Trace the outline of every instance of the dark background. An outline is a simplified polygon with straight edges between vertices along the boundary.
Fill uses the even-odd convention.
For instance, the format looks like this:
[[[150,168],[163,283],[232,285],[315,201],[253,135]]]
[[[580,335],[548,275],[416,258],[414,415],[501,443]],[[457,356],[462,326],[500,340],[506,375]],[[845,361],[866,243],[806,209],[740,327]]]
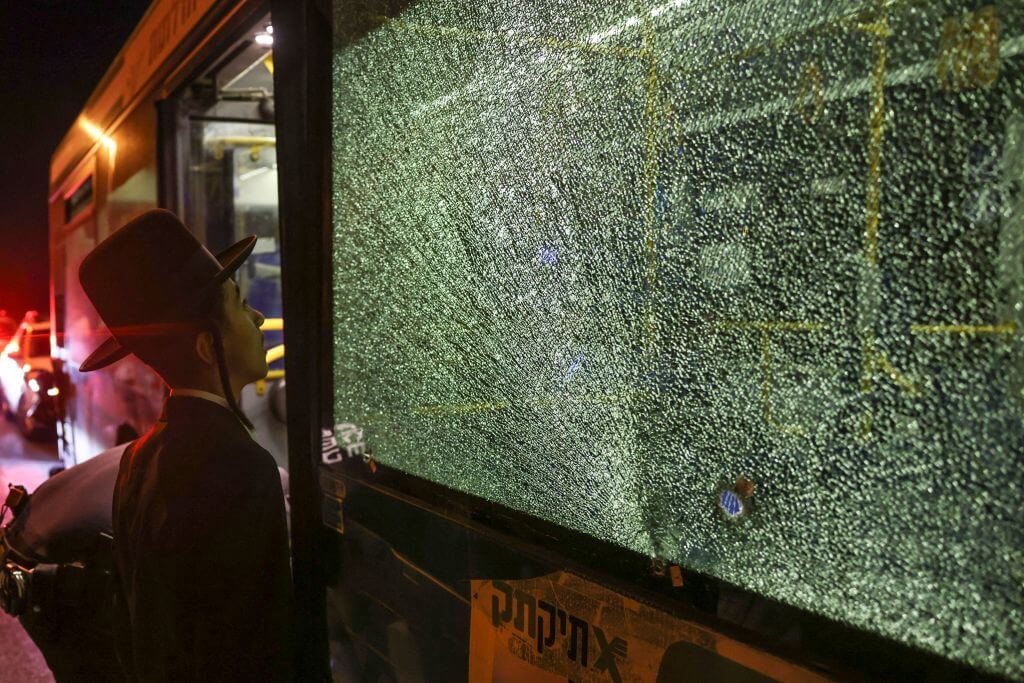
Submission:
[[[0,0],[0,307],[18,319],[26,309],[48,310],[49,286],[47,196],[50,156],[151,2],[147,0]]]

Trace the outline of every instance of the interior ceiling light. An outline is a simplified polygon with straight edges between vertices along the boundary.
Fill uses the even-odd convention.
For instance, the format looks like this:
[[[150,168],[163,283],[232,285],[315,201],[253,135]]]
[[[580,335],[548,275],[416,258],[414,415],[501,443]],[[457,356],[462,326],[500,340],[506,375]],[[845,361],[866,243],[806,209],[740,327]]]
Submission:
[[[274,39],[269,31],[265,33],[263,32],[256,34],[255,38],[255,42],[260,45],[268,47],[273,45]]]

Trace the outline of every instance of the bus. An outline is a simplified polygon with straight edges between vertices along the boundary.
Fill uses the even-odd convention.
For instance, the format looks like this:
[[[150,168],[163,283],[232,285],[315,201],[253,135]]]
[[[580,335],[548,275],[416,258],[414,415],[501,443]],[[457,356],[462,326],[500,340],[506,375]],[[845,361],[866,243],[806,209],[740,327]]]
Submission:
[[[185,219],[202,242],[215,251],[245,236],[258,235],[254,259],[239,274],[239,283],[269,320],[264,329],[278,347],[281,341],[280,247],[278,237],[277,163],[274,118],[272,27],[268,14],[240,19],[247,26],[221,54],[206,57],[201,68],[185,77],[161,73],[175,61],[171,52],[182,48],[182,36],[204,27],[196,24],[211,3],[183,3],[152,7],[53,155],[50,201],[50,241],[55,358],[60,361],[70,387],[59,432],[60,456],[68,466],[146,431],[159,414],[165,396],[159,379],[136,358],[96,375],[80,374],[77,368],[97,342],[101,323],[77,282],[77,269],[85,255],[101,240],[140,211],[158,206],[169,207]],[[257,438],[284,467],[287,460],[284,423],[284,380],[279,348],[270,377],[258,387],[248,389],[242,401],[258,420]],[[71,334],[61,344],[57,340],[65,329]]]
[[[149,428],[164,398],[158,380],[134,359],[85,376],[76,369],[103,332],[77,281],[77,266],[92,247],[142,209],[169,207],[213,250],[249,234],[259,236],[256,255],[239,275],[244,292],[268,317],[272,375],[242,396],[260,440],[290,473],[291,528],[302,680],[430,681],[955,680],[1024,677],[1022,609],[1024,450],[1024,9],[1016,2],[879,1],[643,0],[628,3],[364,0],[155,0],[52,157],[50,202],[52,347],[63,385],[58,447],[68,466]]]

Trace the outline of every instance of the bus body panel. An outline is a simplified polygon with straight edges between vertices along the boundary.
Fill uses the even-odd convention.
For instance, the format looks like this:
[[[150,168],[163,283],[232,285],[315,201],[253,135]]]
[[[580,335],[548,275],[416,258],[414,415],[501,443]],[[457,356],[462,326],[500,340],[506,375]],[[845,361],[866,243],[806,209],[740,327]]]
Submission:
[[[77,371],[81,363],[107,337],[104,325],[82,289],[77,274],[82,260],[96,245],[133,216],[157,205],[156,147],[156,116],[149,100],[129,112],[118,126],[103,134],[105,141],[78,168],[65,190],[51,199],[51,267],[52,275],[51,312],[58,333],[63,332],[63,346],[55,349],[65,382],[63,419],[59,428],[61,458],[67,466],[85,460],[115,444],[145,431],[157,419],[164,394],[159,377],[134,357],[90,374]],[[67,197],[84,184],[91,184],[91,201],[86,207],[69,207]]]
[[[666,683],[683,680],[736,681],[917,680],[988,680],[985,676],[943,658],[919,652],[670,565],[659,565],[644,557],[609,574],[598,568],[613,564],[617,549],[569,536],[539,520],[517,520],[513,512],[455,493],[430,496],[431,484],[371,461],[347,459],[320,467],[323,524],[333,532],[325,551],[328,639],[334,680],[471,681],[644,681]]]
[[[189,33],[215,5],[221,9],[230,4],[221,0],[155,0],[90,97],[74,125],[66,134],[52,157],[50,180],[51,186],[59,185],[65,176],[91,149],[102,141],[102,137],[124,111],[131,107],[135,99],[153,87],[150,82],[159,72],[171,69],[168,57],[188,41],[197,41],[198,37]]]

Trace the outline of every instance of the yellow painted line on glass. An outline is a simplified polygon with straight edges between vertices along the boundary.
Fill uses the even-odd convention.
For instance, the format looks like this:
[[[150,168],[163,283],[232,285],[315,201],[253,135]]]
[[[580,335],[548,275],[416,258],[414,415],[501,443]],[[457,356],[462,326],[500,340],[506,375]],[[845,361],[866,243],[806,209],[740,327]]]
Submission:
[[[648,284],[653,285],[656,275],[656,241],[654,237],[654,210],[656,183],[658,171],[657,146],[657,133],[659,121],[659,111],[657,105],[659,90],[659,82],[655,52],[655,35],[649,19],[644,26],[644,49],[649,55],[645,90],[645,115],[646,125],[644,130],[645,140],[645,185],[644,190],[646,203],[645,218],[645,231],[648,262]]]
[[[875,351],[873,337],[867,333],[862,341],[862,368],[860,382],[860,388],[862,393],[870,393],[873,389],[873,360],[877,352]]]
[[[481,403],[451,404],[449,405],[432,405],[416,407],[412,408],[412,412],[416,414],[431,415],[460,415],[483,412],[494,412],[506,409],[511,405],[506,402],[483,402]]]
[[[877,351],[874,360],[875,367],[879,370],[883,371],[890,379],[908,393],[916,396],[921,394],[920,390],[916,384],[896,369],[890,362],[885,354]]]
[[[763,378],[761,392],[763,418],[768,425],[777,430],[790,435],[803,437],[807,436],[807,431],[802,427],[795,425],[788,425],[775,420],[773,413],[773,380],[772,363],[771,332],[766,329],[761,332],[762,350],[762,362]]]
[[[789,321],[720,321],[715,324],[719,327],[729,329],[748,329],[766,331],[817,331],[828,327],[824,324],[815,322]]]
[[[878,239],[878,230],[880,218],[881,190],[881,161],[884,136],[885,103],[884,94],[886,61],[887,57],[886,42],[889,35],[888,16],[884,14],[879,21],[871,24],[863,24],[858,27],[874,35],[878,57],[874,69],[872,86],[873,102],[869,124],[869,168],[866,211],[865,250],[868,261],[872,266],[877,265]]]
[[[780,35],[767,42],[751,45],[735,52],[729,53],[710,63],[683,66],[673,70],[671,74],[683,76],[696,73],[706,74],[714,72],[734,62],[741,62],[755,56],[778,51],[796,41],[811,38],[821,38],[840,31],[862,28],[857,20],[864,12],[859,8],[843,16],[800,27],[796,30]],[[891,9],[910,3],[914,0],[887,0],[882,4],[882,8]]]
[[[646,303],[645,327],[646,339],[645,350],[649,359],[656,355],[656,345],[655,314],[651,307],[651,299],[657,286],[658,276],[658,261],[656,231],[654,211],[657,179],[659,171],[657,137],[660,122],[659,91],[659,82],[655,46],[656,37],[652,22],[649,18],[645,18],[643,39],[644,51],[647,56],[647,72],[645,86],[645,125],[644,129],[645,145],[644,193],[645,205],[644,231],[645,235],[646,268],[645,277],[648,288],[652,295]]]
[[[941,325],[910,325],[910,331],[917,333],[944,334],[964,334],[968,335],[991,334],[1006,334],[1010,335],[1016,332],[1016,325],[1013,321],[1009,321],[1002,324],[996,325],[965,325],[961,324]]]
[[[508,402],[479,402],[477,403],[442,404],[411,407],[410,411],[415,414],[436,416],[447,415],[464,415],[487,412],[494,412],[504,410],[514,406]],[[587,394],[576,397],[570,395],[540,398],[527,401],[523,405],[549,407],[565,403],[574,404],[580,404],[585,403],[607,405],[622,405],[630,403],[633,399],[631,395],[617,394]]]
[[[885,106],[885,76],[887,53],[887,40],[890,34],[888,15],[883,5],[879,4],[879,19],[871,23],[858,23],[855,28],[873,35],[877,56],[872,76],[872,105],[869,120],[868,156],[869,160],[866,196],[864,241],[865,259],[869,268],[876,269],[878,264],[878,234],[881,206],[881,167],[884,138]],[[874,375],[882,356],[876,349],[876,338],[874,329],[867,329],[862,340],[862,365],[860,385],[861,393],[870,393],[874,387]],[[862,437],[868,438],[873,420],[869,407],[868,413],[862,416]],[[890,377],[901,376],[894,370]]]
[[[824,329],[828,326],[817,322],[795,321],[719,321],[714,324],[723,329],[755,330],[761,332],[762,352],[761,356],[763,377],[761,388],[762,414],[765,423],[774,429],[793,436],[807,437],[808,433],[803,427],[781,423],[775,419],[773,407],[773,365],[771,332],[812,332]]]
[[[381,24],[401,30],[424,33],[429,35],[481,41],[499,41],[544,47],[561,51],[571,51],[597,54],[632,59],[644,59],[648,56],[641,50],[620,46],[611,46],[588,43],[580,43],[544,36],[533,36],[511,32],[472,31],[464,29],[411,22],[382,16],[374,17]]]

